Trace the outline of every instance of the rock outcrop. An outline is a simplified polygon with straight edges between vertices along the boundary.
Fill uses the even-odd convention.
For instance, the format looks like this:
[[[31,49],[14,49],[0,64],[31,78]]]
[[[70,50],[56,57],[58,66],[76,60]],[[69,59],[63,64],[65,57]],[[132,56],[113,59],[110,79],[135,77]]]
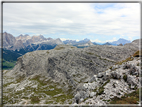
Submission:
[[[76,102],[81,101],[78,103],[83,104],[91,104],[95,105],[99,102],[104,105],[109,104],[112,98],[116,97],[120,98],[126,94],[127,92],[127,94],[131,93],[137,89],[140,88],[140,78],[138,74],[140,73],[139,66],[136,64],[140,63],[140,58],[134,58],[134,60],[126,62],[125,62],[114,70],[109,69],[106,71],[102,73],[97,74],[99,75],[94,75],[95,78],[94,81],[92,81],[88,83],[83,84],[82,90],[88,90],[83,92],[85,92],[85,94],[84,95],[89,93],[91,96],[88,97],[80,96],[80,99],[76,99],[76,96],[75,98]],[[133,72],[138,72],[133,74],[129,72],[134,67],[135,67],[136,71]],[[128,64],[133,67],[127,68],[129,69],[124,69],[124,67]],[[110,78],[106,80],[104,80],[104,77],[107,75]],[[80,91],[77,94],[83,93]],[[113,66],[115,66],[114,64]],[[93,92],[93,96],[92,94]]]

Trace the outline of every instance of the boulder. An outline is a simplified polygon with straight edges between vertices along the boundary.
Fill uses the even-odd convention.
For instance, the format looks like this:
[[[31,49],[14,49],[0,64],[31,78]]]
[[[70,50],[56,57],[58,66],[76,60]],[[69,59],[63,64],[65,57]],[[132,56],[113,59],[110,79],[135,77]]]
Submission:
[[[96,81],[96,77],[97,78],[95,74],[90,80],[89,82],[91,82]]]
[[[111,75],[112,78],[115,79],[120,79],[121,77],[121,75],[115,72],[112,72]]]
[[[82,98],[81,97],[80,102],[83,102],[85,100]]]
[[[106,73],[105,72],[102,79],[105,81],[110,79],[110,74]],[[106,74],[107,74],[107,75],[106,76]]]
[[[129,69],[133,66],[130,64],[126,64],[128,63],[124,64],[123,69]]]
[[[96,95],[96,92],[91,92],[90,95],[90,97],[92,97]]]
[[[133,68],[132,66],[128,72],[130,75],[139,75],[139,71],[134,65]]]
[[[127,75],[127,83],[130,85],[136,86],[139,85],[138,79],[134,76],[130,75]]]
[[[75,95],[75,101],[78,105],[79,104],[80,98],[81,96],[79,92]]]
[[[97,77],[100,78],[102,78],[105,74],[105,72],[100,72],[102,73],[98,73]]]

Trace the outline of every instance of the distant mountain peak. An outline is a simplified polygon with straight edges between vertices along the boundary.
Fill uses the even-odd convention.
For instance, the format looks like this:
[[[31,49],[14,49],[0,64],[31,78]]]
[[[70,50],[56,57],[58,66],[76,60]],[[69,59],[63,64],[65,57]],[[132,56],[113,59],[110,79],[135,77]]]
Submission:
[[[7,32],[2,32],[5,33]]]
[[[132,42],[130,40],[126,40],[126,39],[121,38],[116,41],[112,42],[111,43],[111,44],[116,45],[122,44],[123,45],[127,43],[128,43]]]
[[[30,36],[27,34],[23,35],[26,36]]]
[[[118,40],[118,41],[122,40],[129,41],[131,40],[128,40],[121,38],[119,39]]]
[[[88,41],[91,39],[86,38],[83,40]]]
[[[111,43],[107,42],[102,45],[113,45]]]
[[[25,35],[21,34],[18,36],[21,37]]]

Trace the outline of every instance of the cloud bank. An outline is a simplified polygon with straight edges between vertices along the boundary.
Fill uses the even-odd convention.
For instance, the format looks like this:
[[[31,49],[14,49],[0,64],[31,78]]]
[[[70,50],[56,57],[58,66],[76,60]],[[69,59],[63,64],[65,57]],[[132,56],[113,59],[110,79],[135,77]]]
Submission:
[[[95,40],[99,42],[104,41],[114,40],[114,38],[118,38],[123,35],[123,37],[131,39],[138,38],[140,37],[140,4],[138,3],[4,3],[3,6],[3,30],[15,35],[16,36],[27,33],[28,34],[42,34],[48,37],[59,38],[57,37],[63,38],[76,39],[87,38],[87,37],[93,41],[95,41]]]

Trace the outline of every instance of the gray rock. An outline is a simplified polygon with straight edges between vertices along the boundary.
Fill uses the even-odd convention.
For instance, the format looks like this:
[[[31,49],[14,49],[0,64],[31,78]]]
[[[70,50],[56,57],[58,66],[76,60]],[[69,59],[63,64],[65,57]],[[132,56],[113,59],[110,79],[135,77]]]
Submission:
[[[75,101],[78,105],[81,97],[80,93],[77,93],[74,98],[75,98]]]
[[[90,97],[92,97],[96,95],[96,92],[91,92],[90,95]]]
[[[120,79],[121,77],[121,75],[115,72],[112,72],[111,74],[111,78],[116,79]]]
[[[124,64],[123,69],[129,69],[133,66],[130,64],[126,64],[128,63]]]
[[[85,100],[82,98],[81,97],[80,102],[83,102]]]
[[[130,85],[136,86],[139,85],[139,82],[137,78],[131,75],[127,75],[127,83]]]
[[[106,81],[110,79],[110,75],[104,75],[103,80]]]
[[[102,73],[98,73],[97,77],[100,78],[102,78],[104,76],[104,72],[100,72]]]
[[[130,75],[139,75],[139,70],[134,66],[132,66],[129,71],[128,71]]]
[[[96,76],[93,76],[90,80],[89,82],[97,81],[96,80]]]

